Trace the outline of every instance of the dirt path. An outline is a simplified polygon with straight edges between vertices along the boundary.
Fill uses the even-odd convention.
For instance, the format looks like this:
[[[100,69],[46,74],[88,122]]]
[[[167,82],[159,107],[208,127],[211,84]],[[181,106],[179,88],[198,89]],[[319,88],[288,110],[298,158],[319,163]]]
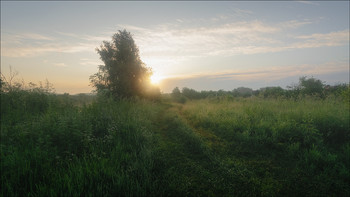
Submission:
[[[158,147],[156,151],[155,158],[156,171],[159,175],[159,181],[166,185],[167,188],[170,188],[165,195],[184,196],[221,196],[238,194],[233,188],[246,187],[249,183],[235,166],[223,161],[218,154],[218,149],[225,149],[225,143],[216,136],[208,131],[195,129],[182,113],[181,108],[177,105],[169,105],[158,115],[157,122],[158,129],[156,133],[158,140]]]
[[[227,148],[227,142],[223,139],[214,134],[214,133],[203,128],[199,128],[194,125],[188,118],[185,114],[183,110],[183,105],[179,105],[176,107],[178,115],[180,116],[182,121],[195,133],[202,139],[211,150],[217,154],[217,153],[221,153],[225,151]]]

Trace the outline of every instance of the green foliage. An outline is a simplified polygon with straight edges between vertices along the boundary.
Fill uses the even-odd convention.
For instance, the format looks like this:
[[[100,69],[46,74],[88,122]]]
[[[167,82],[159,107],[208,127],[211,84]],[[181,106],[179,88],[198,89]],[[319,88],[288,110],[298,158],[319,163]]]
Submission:
[[[267,87],[265,88],[261,88],[259,94],[264,98],[277,98],[282,97],[284,96],[286,91],[280,87]]]
[[[154,142],[152,135],[152,122],[150,122],[158,111],[158,107],[144,101],[133,101],[121,100],[117,102],[107,98],[100,97],[94,102],[86,106],[82,105],[78,106],[73,105],[74,101],[72,97],[56,95],[51,95],[53,104],[35,116],[26,116],[15,122],[5,119],[1,115],[1,186],[1,196],[25,196],[29,195],[42,196],[83,196],[87,195],[98,196],[112,196],[116,195],[131,196],[138,196],[153,195],[160,190],[153,182],[153,152],[151,147]],[[13,111],[13,107],[8,110]]]
[[[345,103],[346,103],[349,109],[350,103],[350,85],[347,85],[346,89],[345,87],[344,90],[340,91],[340,93]]]
[[[220,90],[216,91],[197,91],[193,89],[186,87],[182,88],[182,92],[177,88],[173,89],[177,91],[172,93],[173,97],[179,100],[180,96],[181,95],[188,99],[193,100],[209,98],[216,98],[220,97],[225,99],[230,98],[237,98],[241,97],[245,98],[252,97],[261,97],[266,99],[275,98],[282,98],[298,100],[307,97],[312,97],[315,99],[324,99],[327,97],[332,97],[338,100],[341,95],[345,95],[348,88],[348,84],[329,85],[325,85],[321,80],[313,78],[300,77],[298,84],[294,84],[288,87],[288,89],[284,89],[280,87],[265,87],[258,90],[252,90],[251,88],[241,87],[235,89],[231,91]]]
[[[193,89],[192,89],[185,87],[182,89],[182,92],[183,96],[184,96],[189,99],[199,99],[200,97],[200,93]]]
[[[304,76],[304,77],[299,78],[299,87],[301,88],[301,92],[304,94],[311,95],[316,95],[323,96],[323,91],[324,85],[322,81],[318,79],[312,78],[314,77],[308,78]]]
[[[26,86],[23,80],[21,83],[14,81],[17,74],[17,72],[12,73],[12,68],[10,68],[10,76],[8,80],[4,75],[1,78],[2,85],[1,86],[1,121],[9,123],[14,124],[27,118],[31,118],[40,115],[46,111],[51,104],[51,99],[53,92],[52,84],[50,84],[47,79],[44,86],[41,81],[38,85],[31,82]]]
[[[177,97],[181,96],[181,93],[178,87],[175,87],[172,92],[172,97]]]
[[[186,101],[187,100],[185,96],[181,94],[181,92],[178,87],[175,87],[172,92],[171,97],[174,102],[180,103],[184,104]]]
[[[241,87],[234,89],[232,92],[233,96],[238,97],[238,96],[243,97],[249,97],[253,95],[253,90],[250,88],[242,87]]]
[[[151,70],[144,65],[139,56],[139,51],[130,33],[124,30],[113,35],[111,42],[104,41],[102,45],[96,50],[104,64],[99,66],[99,71],[90,77],[90,81],[99,93],[109,94],[116,98],[128,98],[137,96],[140,97],[144,97],[148,95],[152,95],[149,97],[159,97],[160,93],[159,89],[151,87],[150,80]]]
[[[224,94],[200,100],[188,100],[183,104],[171,102],[165,103],[139,99],[116,99],[100,95],[60,95],[22,89],[18,91],[11,91],[2,92],[0,153],[1,175],[1,196],[208,196],[323,196],[346,196],[350,191],[349,182],[350,150],[349,111],[342,99],[335,99],[331,97],[316,100],[312,97],[295,100],[286,98],[236,97]],[[178,88],[172,96],[183,96]]]
[[[225,161],[235,157],[251,173],[250,180],[258,185],[258,191],[252,191],[249,195],[265,195],[269,196],[282,195],[332,195],[341,196],[345,195],[350,191],[349,182],[349,164],[348,149],[350,138],[350,118],[348,109],[344,107],[344,103],[338,101],[334,102],[333,98],[323,100],[305,99],[297,101],[282,99],[256,99],[232,100],[223,100],[219,101],[211,99],[187,102],[182,112],[188,121],[201,133],[206,133],[205,141],[210,144],[217,155],[221,155],[221,161]]]

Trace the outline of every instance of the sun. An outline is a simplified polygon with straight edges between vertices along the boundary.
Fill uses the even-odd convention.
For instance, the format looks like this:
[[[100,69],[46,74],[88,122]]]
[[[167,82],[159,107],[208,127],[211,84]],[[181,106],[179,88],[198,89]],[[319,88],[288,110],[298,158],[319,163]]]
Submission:
[[[152,84],[157,85],[155,84],[159,84],[162,79],[162,77],[158,75],[153,74],[150,78]]]

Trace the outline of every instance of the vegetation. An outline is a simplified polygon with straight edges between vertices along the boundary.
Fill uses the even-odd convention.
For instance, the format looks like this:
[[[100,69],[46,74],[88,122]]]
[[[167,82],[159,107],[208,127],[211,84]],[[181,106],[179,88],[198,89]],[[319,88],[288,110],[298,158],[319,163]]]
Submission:
[[[249,194],[255,195],[280,196],[290,195],[295,196],[329,195],[343,196],[350,192],[349,187],[349,145],[350,140],[349,125],[349,108],[345,107],[343,102],[331,100],[317,100],[310,98],[298,101],[279,99],[253,99],[222,100],[212,99],[187,102],[182,111],[187,120],[203,138],[206,143],[221,160],[233,169],[241,168],[247,170],[244,176],[246,180],[257,191]]]
[[[268,87],[255,91],[249,88],[242,87],[229,91],[198,91],[184,87],[181,92],[177,86],[169,98],[160,99],[159,89],[149,86],[150,70],[143,66],[138,54],[138,50],[130,34],[124,30],[114,35],[111,43],[106,42],[97,50],[105,64],[99,67],[99,72],[91,77],[91,81],[98,93],[97,95],[85,95],[54,94],[51,83],[26,84],[13,81],[17,73],[10,70],[10,78],[1,77],[1,136],[0,146],[1,182],[1,196],[347,196],[350,192],[350,86],[346,85],[329,86],[317,79],[301,77],[298,84],[286,90],[279,87]]]
[[[348,84],[326,85],[318,79],[303,77],[299,77],[299,84],[287,87],[290,88],[286,90],[280,87],[265,87],[255,91],[250,88],[242,87],[237,88],[230,91],[219,90],[219,91],[198,91],[186,87],[182,88],[182,91],[177,87],[173,89],[171,96],[174,102],[185,103],[187,99],[191,100],[195,100],[208,98],[219,97],[245,97],[243,98],[251,97],[274,98],[281,98],[298,100],[303,99],[307,97],[311,97],[319,99],[324,99],[328,97],[340,97],[344,99],[348,98],[348,93],[350,88]]]
[[[1,196],[90,196],[121,195],[125,196],[136,195],[152,195],[153,191],[158,191],[151,177],[153,166],[153,153],[151,148],[153,141],[151,130],[152,125],[148,118],[157,112],[157,106],[145,102],[121,100],[117,102],[106,98],[95,98],[93,102],[87,105],[74,105],[75,97],[67,95],[55,95],[40,89],[36,93],[26,90],[1,92]]]
[[[150,77],[152,73],[150,69],[146,67],[139,57],[139,51],[130,33],[124,30],[113,35],[112,42],[103,41],[103,45],[96,49],[100,57],[104,64],[99,66],[99,71],[90,77],[90,81],[99,93],[109,94],[116,98],[145,97],[155,98],[160,96],[160,92],[159,88],[155,87],[150,84]]]
[[[135,98],[115,100],[106,96],[55,94],[45,86],[20,86],[10,87],[8,82],[2,78],[1,102],[1,196],[191,196],[321,196],[346,196],[350,191],[350,168],[349,89],[321,98],[317,95],[301,97],[296,100],[292,98],[276,96],[235,97],[226,95],[209,97],[202,100],[186,98],[179,89],[172,92],[187,101],[182,104],[168,100],[157,102]]]

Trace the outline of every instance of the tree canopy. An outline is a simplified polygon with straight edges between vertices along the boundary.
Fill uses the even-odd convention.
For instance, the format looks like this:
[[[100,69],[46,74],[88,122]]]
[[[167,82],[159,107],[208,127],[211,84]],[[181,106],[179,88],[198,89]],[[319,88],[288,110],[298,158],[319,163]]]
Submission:
[[[118,33],[114,34],[111,42],[103,41],[103,43],[100,47],[96,49],[104,65],[99,65],[99,71],[90,77],[91,82],[98,92],[106,92],[117,98],[143,97],[156,96],[160,94],[159,88],[155,87],[150,84],[150,77],[152,73],[151,69],[145,66],[145,65],[141,60],[139,54],[139,50],[134,41],[130,32],[118,30]]]
[[[299,84],[300,88],[304,94],[312,95],[313,94],[321,95],[323,94],[324,86],[325,86],[323,82],[321,80],[313,78],[314,77],[308,78],[305,76],[299,78]]]

